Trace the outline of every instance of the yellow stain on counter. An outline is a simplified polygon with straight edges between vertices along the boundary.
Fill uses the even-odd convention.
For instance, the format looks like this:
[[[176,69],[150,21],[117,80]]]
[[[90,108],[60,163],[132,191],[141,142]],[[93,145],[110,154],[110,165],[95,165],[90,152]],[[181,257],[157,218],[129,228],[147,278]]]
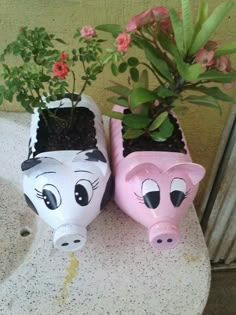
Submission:
[[[68,272],[64,279],[64,282],[63,287],[60,291],[59,295],[57,299],[59,305],[62,305],[65,301],[66,299],[69,295],[69,286],[76,277],[78,275],[79,263],[79,262],[75,254],[74,253],[70,253],[70,260],[68,268],[65,270]]]

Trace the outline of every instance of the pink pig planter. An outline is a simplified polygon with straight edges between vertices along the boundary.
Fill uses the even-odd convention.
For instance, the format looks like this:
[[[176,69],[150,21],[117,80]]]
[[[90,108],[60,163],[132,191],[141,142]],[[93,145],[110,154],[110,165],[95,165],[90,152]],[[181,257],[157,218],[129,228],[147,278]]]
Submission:
[[[180,240],[179,221],[191,204],[197,192],[198,184],[205,174],[205,170],[201,165],[193,163],[187,149],[185,139],[183,138],[186,154],[177,152],[145,151],[139,151],[133,152],[124,157],[124,151],[122,135],[122,124],[120,120],[111,119],[111,138],[113,165],[113,172],[115,176],[115,200],[118,206],[127,214],[136,221],[142,224],[148,229],[149,241],[154,248],[159,249],[168,249],[176,247]],[[124,109],[116,105],[113,110],[122,112]]]

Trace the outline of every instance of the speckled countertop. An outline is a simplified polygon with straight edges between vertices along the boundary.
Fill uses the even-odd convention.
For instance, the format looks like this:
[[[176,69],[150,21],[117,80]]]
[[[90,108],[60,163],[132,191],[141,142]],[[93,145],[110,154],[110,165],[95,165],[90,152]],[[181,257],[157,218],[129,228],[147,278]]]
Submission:
[[[71,258],[70,254],[60,252],[52,248],[52,230],[38,218],[34,217],[26,224],[33,233],[26,237],[22,237],[22,242],[26,242],[28,236],[32,240],[32,246],[26,245],[24,258],[20,260],[17,266],[0,283],[0,315],[54,315],[58,314],[67,315],[103,315],[107,314],[164,315],[197,315],[202,313],[207,300],[210,283],[210,268],[209,259],[205,243],[195,211],[192,206],[181,223],[182,242],[176,249],[160,252],[153,249],[149,246],[146,230],[125,215],[111,202],[102,213],[88,228],[88,241],[84,249],[76,254],[79,263],[78,274],[70,284],[63,303],[58,300]],[[14,192],[12,198],[16,198],[19,209],[26,207],[20,191],[19,176],[10,170],[20,164],[21,156],[15,157],[8,148],[4,149],[4,143],[0,127],[0,144],[2,149],[0,157],[0,165],[6,162],[6,154],[12,154],[9,158],[11,165],[0,169],[0,178],[12,182]],[[12,144],[13,149],[25,142],[27,145],[29,118],[28,114],[0,113],[0,126],[4,127],[5,120],[9,120],[7,134],[12,134],[10,129],[16,127],[14,121],[18,121],[18,137]],[[9,227],[9,233],[19,234],[16,228]],[[4,262],[4,252],[0,252],[0,259]],[[9,217],[12,213],[18,209],[9,209]],[[20,221],[19,231],[25,223]],[[25,154],[26,148],[19,155]]]

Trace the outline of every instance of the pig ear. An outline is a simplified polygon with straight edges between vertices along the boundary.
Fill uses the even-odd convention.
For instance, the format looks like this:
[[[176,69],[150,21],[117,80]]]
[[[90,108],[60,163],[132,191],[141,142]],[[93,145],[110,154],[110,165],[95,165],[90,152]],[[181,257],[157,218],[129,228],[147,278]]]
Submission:
[[[169,173],[170,173],[177,170],[178,171],[182,171],[186,174],[187,174],[191,181],[193,185],[195,185],[199,183],[204,176],[205,174],[205,168],[202,166],[198,164],[194,163],[179,163],[170,167],[167,171]]]
[[[33,159],[28,159],[24,161],[21,165],[21,169],[23,172],[32,168],[37,165],[41,163],[43,161],[39,158],[31,158]]]
[[[101,151],[97,149],[91,149],[93,150],[85,151],[79,151],[75,157],[72,161],[72,162],[87,161],[94,163],[93,162],[97,163],[103,174],[104,175],[105,175],[108,167],[107,159]]]
[[[128,181],[135,176],[141,176],[145,178],[148,178],[154,174],[160,174],[161,172],[161,170],[155,165],[151,163],[144,163],[140,164],[135,167],[128,172],[125,179]]]
[[[62,164],[61,162],[56,159],[49,157],[39,157],[37,158],[33,158],[25,160],[21,165],[21,170],[24,172],[34,167],[43,162],[44,164],[45,160],[47,163],[51,163],[55,164],[55,162],[58,163]]]

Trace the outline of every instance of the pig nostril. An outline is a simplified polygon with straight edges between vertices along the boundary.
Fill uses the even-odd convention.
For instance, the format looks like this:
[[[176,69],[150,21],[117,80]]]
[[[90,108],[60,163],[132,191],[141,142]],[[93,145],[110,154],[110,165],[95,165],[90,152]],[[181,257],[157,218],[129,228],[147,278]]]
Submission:
[[[65,243],[61,244],[61,246],[68,246],[70,244],[68,243]]]
[[[163,240],[159,239],[158,238],[157,243],[162,243],[162,241]]]
[[[74,240],[74,243],[80,243],[80,240]]]
[[[167,242],[171,243],[172,241],[173,243],[173,239],[168,239]]]

